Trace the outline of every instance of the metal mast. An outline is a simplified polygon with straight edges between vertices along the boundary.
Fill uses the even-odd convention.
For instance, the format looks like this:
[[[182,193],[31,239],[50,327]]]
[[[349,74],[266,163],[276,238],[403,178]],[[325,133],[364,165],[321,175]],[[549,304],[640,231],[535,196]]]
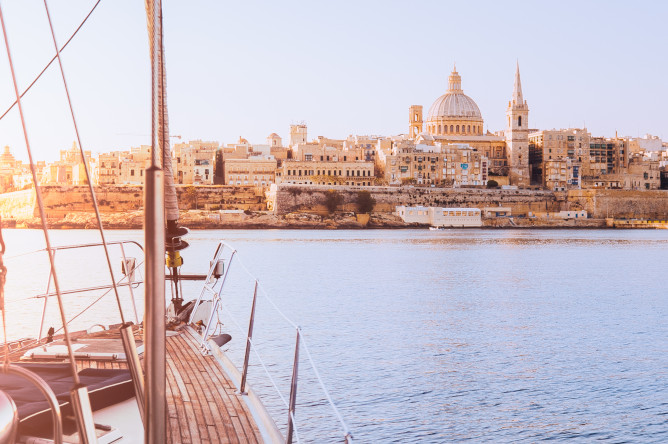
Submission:
[[[145,222],[144,220],[146,258],[145,263],[145,357],[146,361],[145,396],[146,410],[144,443],[161,444],[166,442],[166,422],[165,319],[165,281],[164,277],[165,239],[165,216],[164,179],[161,161],[162,148],[169,142],[164,124],[166,120],[164,82],[164,70],[162,53],[162,13],[161,0],[145,0],[152,72],[152,142],[151,165],[146,171],[145,180]]]

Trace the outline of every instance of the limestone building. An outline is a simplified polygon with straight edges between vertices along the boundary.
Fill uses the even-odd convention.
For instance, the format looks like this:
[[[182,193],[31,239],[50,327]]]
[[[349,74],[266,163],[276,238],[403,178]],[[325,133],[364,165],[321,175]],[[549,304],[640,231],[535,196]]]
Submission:
[[[305,123],[296,124],[290,125],[290,147],[300,143],[307,143],[307,127]]]
[[[289,160],[285,161],[276,171],[276,184],[284,183],[318,185],[337,185],[360,186],[369,186],[373,185],[375,181],[374,174],[374,166],[373,162],[337,159],[338,160],[322,161],[313,159],[301,161]]]
[[[443,187],[486,186],[488,178],[488,159],[478,151],[465,144],[456,144],[428,146],[424,145],[396,144],[391,153],[384,153],[379,154],[383,159],[383,176],[385,182],[392,185],[408,184],[429,185]]]
[[[277,160],[270,156],[254,156],[246,159],[227,159],[224,163],[224,176],[228,185],[248,186],[249,185],[260,187],[265,187],[269,186],[275,182],[275,175],[277,167]]]
[[[531,184],[541,185],[549,189],[555,189],[555,187],[581,188],[581,177],[590,175],[590,135],[586,129],[570,128],[568,129],[558,129],[534,131],[529,134],[529,161]],[[556,170],[565,170],[566,175],[559,175],[559,179],[555,179]],[[564,182],[555,186],[555,182]]]
[[[449,77],[448,90],[431,105],[425,119],[422,106],[414,105],[409,108],[409,136],[417,144],[436,145],[467,144],[489,160],[489,175],[510,176],[511,183],[522,186],[529,185],[528,122],[528,106],[523,97],[518,67],[516,73],[513,94],[507,110],[508,124],[505,132],[496,135],[484,130],[484,121],[479,108],[472,98],[463,93],[461,77],[455,68]]]

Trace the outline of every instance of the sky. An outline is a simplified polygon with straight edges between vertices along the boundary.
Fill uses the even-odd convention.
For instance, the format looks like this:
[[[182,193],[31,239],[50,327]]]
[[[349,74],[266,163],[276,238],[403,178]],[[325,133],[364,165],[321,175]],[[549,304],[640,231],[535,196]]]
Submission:
[[[407,132],[409,105],[423,104],[425,114],[436,98],[446,92],[449,73],[456,62],[464,92],[477,102],[489,131],[504,130],[506,108],[512,92],[516,62],[520,67],[524,96],[530,108],[530,128],[547,129],[585,126],[595,136],[642,136],[648,133],[668,139],[667,105],[668,101],[668,37],[664,30],[668,15],[667,1],[393,1],[285,1],[163,0],[170,132],[184,141],[198,139],[232,143],[241,136],[259,145],[274,131],[288,141],[290,124],[306,122],[309,137],[344,138],[352,134],[396,135]],[[103,0],[77,36],[62,53],[63,65],[84,147],[94,152],[110,152],[150,143],[150,67],[144,1]],[[58,67],[55,63],[23,99],[28,136],[35,159],[52,161],[76,139]],[[55,53],[42,0],[1,1],[20,91],[26,88]],[[49,5],[58,43],[63,44],[95,4],[95,0],[50,1]],[[26,145],[16,107],[0,123],[0,146],[9,145],[16,158],[27,161]],[[0,115],[15,99],[5,49],[0,45]]]

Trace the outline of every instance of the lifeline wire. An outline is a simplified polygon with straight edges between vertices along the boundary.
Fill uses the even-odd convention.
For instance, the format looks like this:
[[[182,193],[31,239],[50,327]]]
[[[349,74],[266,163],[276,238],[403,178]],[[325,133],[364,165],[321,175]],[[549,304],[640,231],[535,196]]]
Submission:
[[[347,442],[352,442],[353,436],[338,409],[334,403],[318,371],[309,349],[300,328],[280,310],[274,301],[269,296],[267,292],[258,281],[260,292],[264,297],[273,307],[282,318],[291,326],[300,331],[301,344],[306,352],[309,361],[316,377],[325,395],[326,399],[332,408],[344,431]],[[280,392],[263,361],[252,339],[248,339],[251,344],[254,353],[260,361],[262,367],[269,378],[282,401],[287,406],[287,402]],[[224,302],[221,301],[221,307],[229,314],[232,321],[242,334],[245,334]],[[249,277],[256,279],[246,266],[240,256],[237,261]],[[296,422],[293,416],[293,422],[295,425],[295,433],[297,433],[297,440],[299,440],[297,431]]]
[[[91,195],[96,217],[110,275],[114,292],[118,306],[122,325],[125,324],[125,319],[118,290],[115,279],[112,266],[99,209],[98,203],[90,175],[88,164],[85,157],[84,148],[82,144],[78,127],[76,120],[70,95],[58,46],[47,2],[47,0],[43,0],[48,20],[53,42],[57,57],[71,115],[78,143],[86,177]]]
[[[252,346],[252,350],[255,355],[258,359],[262,368],[269,379],[281,401],[282,401],[286,408],[289,408],[288,402],[281,393],[275,381],[271,375],[267,367],[257,349],[257,345],[254,345],[253,340],[249,338],[246,338]],[[225,304],[221,302],[220,306],[229,314],[232,321],[242,334],[244,333],[240,325],[236,321],[233,314],[230,311]],[[297,422],[292,412],[290,412],[289,415],[292,419],[294,427],[294,432],[296,436],[297,443],[301,442],[300,441],[297,424]]]
[[[37,178],[36,168],[33,159],[31,150],[22,106],[12,59],[2,9],[0,4],[0,23],[2,27],[6,50],[19,112],[33,179],[43,232],[45,237],[46,249],[48,253],[54,285],[56,291],[60,314],[61,316],[70,365],[73,376],[74,384],[78,386],[81,382],[77,371],[65,313],[59,283],[56,272],[55,262],[49,236],[41,190]]]
[[[86,22],[101,1],[102,0],[98,0],[92,8],[88,14],[66,42],[60,49],[60,53],[67,47],[70,42],[76,35]],[[37,76],[24,91],[20,96],[22,98],[42,76],[55,60],[56,60],[57,56],[54,56]],[[15,100],[0,117],[0,121],[10,112],[17,103]]]

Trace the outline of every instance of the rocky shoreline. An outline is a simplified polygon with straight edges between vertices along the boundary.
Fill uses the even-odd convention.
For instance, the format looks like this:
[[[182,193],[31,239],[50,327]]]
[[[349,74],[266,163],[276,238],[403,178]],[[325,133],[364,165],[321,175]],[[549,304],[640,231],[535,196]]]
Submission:
[[[181,212],[180,223],[192,229],[332,229],[389,229],[426,228],[428,225],[404,223],[398,216],[385,213],[373,213],[369,215],[358,215],[352,212],[340,212],[333,215],[324,215],[309,213],[290,213],[283,215],[278,215],[268,212],[255,212],[223,213],[214,211],[190,210]],[[587,228],[591,229],[608,228],[604,219],[556,220],[550,220],[530,218],[491,218],[483,220],[483,228],[511,229],[524,228]],[[60,219],[49,219],[49,229],[97,229],[97,223],[93,212],[73,212]],[[141,229],[143,225],[143,214],[140,210],[118,213],[102,214],[103,225],[108,229]],[[3,220],[4,228],[42,228],[39,218],[34,218]]]
[[[337,213],[331,217],[307,213],[292,213],[281,216],[266,212],[252,212],[228,214],[198,210],[181,211],[180,223],[192,229],[353,229],[404,228],[417,226],[404,223],[398,216],[383,214],[373,214],[368,218],[368,222],[360,221],[354,213]],[[144,215],[140,210],[127,212],[101,215],[104,226],[108,229],[142,229]],[[49,228],[56,229],[95,229],[97,225],[94,212],[67,213],[63,219],[49,220]],[[40,219],[34,217],[27,219],[18,219],[11,221],[3,221],[4,226],[22,228],[41,228]]]

